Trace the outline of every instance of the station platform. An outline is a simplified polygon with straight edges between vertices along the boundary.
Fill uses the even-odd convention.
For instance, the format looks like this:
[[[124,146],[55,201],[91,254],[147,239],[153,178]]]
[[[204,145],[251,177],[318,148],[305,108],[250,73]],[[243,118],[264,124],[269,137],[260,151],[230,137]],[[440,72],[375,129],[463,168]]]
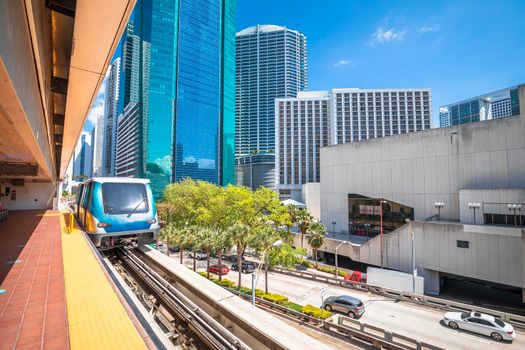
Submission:
[[[148,349],[148,337],[137,321],[122,303],[96,257],[94,252],[80,230],[75,229],[72,233],[68,233],[66,226],[67,216],[59,211],[11,211],[8,220],[0,223],[0,349]]]

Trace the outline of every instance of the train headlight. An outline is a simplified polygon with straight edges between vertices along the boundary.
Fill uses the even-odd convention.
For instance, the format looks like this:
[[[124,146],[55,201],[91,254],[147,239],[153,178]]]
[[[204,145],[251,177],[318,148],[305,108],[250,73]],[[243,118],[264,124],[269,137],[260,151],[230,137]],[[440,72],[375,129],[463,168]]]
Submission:
[[[97,222],[97,227],[102,228],[111,227],[111,224],[103,222],[99,222],[98,224]]]
[[[149,224],[153,224],[156,223],[156,219],[154,218],[150,219],[149,218],[146,222]]]

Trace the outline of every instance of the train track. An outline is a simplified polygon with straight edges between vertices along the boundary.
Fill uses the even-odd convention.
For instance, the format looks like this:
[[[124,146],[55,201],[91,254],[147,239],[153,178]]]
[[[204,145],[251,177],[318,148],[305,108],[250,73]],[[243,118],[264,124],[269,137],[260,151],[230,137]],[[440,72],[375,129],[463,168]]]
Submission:
[[[155,318],[160,321],[161,327],[171,333],[174,344],[182,348],[189,349],[243,350],[251,349],[238,338],[176,289],[167,281],[133,253],[129,248],[117,248],[105,253],[108,258],[117,269],[127,283],[150,309],[150,313],[155,314]]]

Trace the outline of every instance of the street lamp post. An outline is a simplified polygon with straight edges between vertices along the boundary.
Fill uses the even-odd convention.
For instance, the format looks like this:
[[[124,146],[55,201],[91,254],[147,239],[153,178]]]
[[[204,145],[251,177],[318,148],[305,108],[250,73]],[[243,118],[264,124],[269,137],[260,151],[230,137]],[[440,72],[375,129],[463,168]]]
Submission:
[[[435,202],[434,205],[434,207],[438,209],[438,222],[440,219],[440,210],[444,207],[444,203],[442,202]]]
[[[387,201],[381,200],[380,203],[380,251],[381,265],[381,269],[383,269],[384,265],[383,260],[384,262],[383,243],[383,219],[382,221],[383,216],[383,212],[382,207],[383,209],[383,203],[387,203]]]
[[[337,278],[338,274],[338,249],[344,244],[349,243],[345,241],[343,241],[336,247],[335,252],[335,265],[334,278]]]
[[[509,211],[513,211],[514,215],[514,223],[516,227],[517,225],[517,218],[516,215],[518,214],[516,213],[521,211],[521,204],[508,204],[508,207]]]
[[[262,261],[260,261],[258,267],[254,273],[252,273],[252,304],[255,305],[255,293],[256,287],[258,280],[258,276],[260,272],[262,264]],[[283,244],[282,240],[277,240],[270,245],[266,248],[263,251],[261,255],[263,256],[263,260],[265,260],[264,258],[265,254],[270,248],[280,246]]]
[[[474,202],[474,203],[469,202],[468,205],[470,210],[473,210],[474,222],[475,225],[476,223],[476,210],[479,210],[481,206],[481,204],[479,203]]]
[[[415,284],[416,284],[415,280],[417,272],[416,270],[415,257],[415,240],[414,233],[411,220],[409,219],[404,220],[409,224],[409,227],[411,232],[412,252],[412,267],[413,291],[411,291],[415,294],[416,287]]]

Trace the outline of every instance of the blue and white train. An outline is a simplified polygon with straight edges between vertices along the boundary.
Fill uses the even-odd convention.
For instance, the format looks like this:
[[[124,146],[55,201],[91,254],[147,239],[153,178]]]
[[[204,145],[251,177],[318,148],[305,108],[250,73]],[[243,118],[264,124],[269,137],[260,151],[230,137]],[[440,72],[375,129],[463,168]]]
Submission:
[[[75,214],[78,221],[97,247],[101,249],[106,249],[121,245],[126,241],[140,239],[144,243],[152,242],[158,234],[159,226],[155,203],[149,183],[150,181],[145,179],[110,177],[95,177],[80,184],[75,205]]]

